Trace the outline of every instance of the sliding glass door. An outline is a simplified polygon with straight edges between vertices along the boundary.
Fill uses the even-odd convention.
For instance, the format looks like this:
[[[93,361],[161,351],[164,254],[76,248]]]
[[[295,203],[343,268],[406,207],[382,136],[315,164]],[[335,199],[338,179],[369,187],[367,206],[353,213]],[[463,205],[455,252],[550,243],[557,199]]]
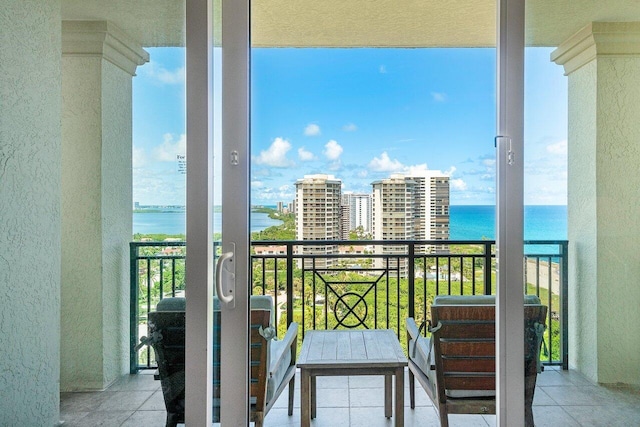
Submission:
[[[248,314],[249,194],[249,82],[249,1],[186,0],[187,150],[187,264],[186,412],[185,421],[188,426],[202,426],[217,422],[227,425],[247,425],[249,410]]]
[[[249,52],[250,2],[246,0],[186,0],[187,84],[187,284],[187,354],[186,419],[188,425],[207,425],[213,420],[214,392],[213,364],[214,294],[218,294],[221,322],[220,401],[223,408],[220,419],[223,425],[245,425],[248,418],[248,373],[249,219],[249,174],[251,157],[249,146]],[[523,309],[523,120],[524,0],[499,0],[497,7],[497,128],[496,132],[497,198],[496,234],[498,251],[497,321],[498,351],[498,425],[520,425],[524,419],[523,352]],[[322,153],[329,159],[336,155],[336,140],[330,140]],[[373,167],[392,162],[385,151],[369,163]],[[221,215],[221,233],[217,235],[212,218],[217,214]],[[370,47],[380,45],[372,38],[358,42]],[[337,123],[345,133],[356,127],[347,123]],[[319,46],[312,40],[303,39],[295,41],[307,46]],[[381,76],[388,74],[385,65],[380,63],[376,69]],[[220,260],[221,275],[215,275],[215,258]],[[347,46],[351,41],[340,42],[330,41],[333,47]],[[433,90],[434,102],[442,102],[442,95]],[[321,129],[312,119],[302,125],[316,124],[311,129]],[[308,156],[303,147],[299,157]]]

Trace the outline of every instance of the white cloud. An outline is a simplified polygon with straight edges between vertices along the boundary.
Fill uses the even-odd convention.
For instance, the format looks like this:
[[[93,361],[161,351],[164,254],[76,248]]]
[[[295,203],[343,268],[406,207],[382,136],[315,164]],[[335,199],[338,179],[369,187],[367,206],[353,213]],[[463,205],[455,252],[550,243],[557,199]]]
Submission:
[[[495,158],[487,158],[482,161],[482,164],[488,168],[492,168],[494,167],[496,162]]]
[[[174,70],[168,70],[156,62],[151,61],[147,64],[139,69],[141,74],[156,81],[157,83],[173,85],[185,84],[185,67],[180,67]]]
[[[368,175],[368,171],[366,170],[362,170],[358,172],[357,175],[360,178],[366,178]]]
[[[316,159],[315,155],[311,152],[305,149],[305,147],[300,147],[298,150],[298,156],[301,161],[310,161]]]
[[[347,124],[346,124],[342,127],[343,131],[349,132],[353,132],[357,130],[359,128],[353,123],[349,123]]]
[[[449,170],[443,172],[444,174],[445,175],[450,177],[454,174],[457,169],[455,166],[451,166]]]
[[[448,97],[446,93],[436,92],[431,92],[432,99],[437,102],[443,102],[447,101]]]
[[[154,148],[153,152],[155,160],[165,162],[176,162],[176,155],[186,155],[186,134],[181,134],[177,141],[174,139],[174,135],[168,133],[163,135],[163,140],[162,144]]]
[[[333,171],[337,171],[341,169],[342,167],[342,163],[340,159],[336,159],[336,160],[330,163],[328,167],[329,170]]]
[[[412,175],[419,175],[429,170],[429,169],[426,163],[423,164],[407,166],[403,167],[403,171]]]
[[[251,188],[262,188],[264,185],[264,183],[260,181],[252,181],[251,184]]]
[[[276,189],[269,187],[254,188],[251,197],[252,203],[264,203],[271,202],[292,200],[295,196],[295,192],[292,186],[287,185],[283,185]]]
[[[450,188],[457,191],[463,191],[467,190],[467,185],[465,181],[461,179],[450,179]]]
[[[379,68],[379,73],[384,74],[388,73],[387,72],[385,65],[380,65]]]
[[[304,135],[309,136],[315,136],[320,135],[321,131],[319,126],[316,124],[312,123],[308,125],[307,125],[304,130]]]
[[[291,148],[291,144],[286,140],[280,137],[275,138],[270,147],[266,150],[261,151],[259,155],[255,160],[257,164],[262,164],[274,167],[287,167],[292,165],[292,162],[286,157],[287,153]]]
[[[566,155],[567,153],[567,142],[568,141],[564,140],[553,144],[547,145],[546,150],[548,153],[560,155]]]
[[[368,166],[372,171],[379,172],[396,172],[400,171],[405,167],[397,159],[391,160],[389,156],[386,151],[381,154],[380,158],[376,157],[370,161]]]
[[[133,147],[132,156],[132,167],[135,169],[144,167],[147,163],[146,153],[144,149],[142,148]]]
[[[181,175],[177,176],[175,173],[175,168],[167,167],[157,169],[141,168],[133,169],[133,200],[143,204],[160,205],[167,204],[184,205],[186,196],[186,175]]]
[[[338,142],[334,140],[329,140],[325,145],[325,149],[323,153],[328,159],[334,161],[338,160],[343,151],[342,145],[341,147]]]

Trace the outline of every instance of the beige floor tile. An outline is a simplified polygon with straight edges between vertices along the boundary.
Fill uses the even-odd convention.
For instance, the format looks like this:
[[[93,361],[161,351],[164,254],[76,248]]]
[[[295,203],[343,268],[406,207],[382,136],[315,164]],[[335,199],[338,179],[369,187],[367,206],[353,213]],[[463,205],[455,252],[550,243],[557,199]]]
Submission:
[[[136,411],[120,426],[125,427],[161,427],[165,425],[166,421],[166,411]]]
[[[120,411],[129,410],[133,411],[137,410],[151,397],[154,392],[152,391],[132,391],[110,392],[103,392],[106,396],[105,400],[101,403],[97,410],[100,411]]]
[[[140,411],[165,411],[166,407],[165,406],[163,392],[160,390],[154,392],[139,408]]]

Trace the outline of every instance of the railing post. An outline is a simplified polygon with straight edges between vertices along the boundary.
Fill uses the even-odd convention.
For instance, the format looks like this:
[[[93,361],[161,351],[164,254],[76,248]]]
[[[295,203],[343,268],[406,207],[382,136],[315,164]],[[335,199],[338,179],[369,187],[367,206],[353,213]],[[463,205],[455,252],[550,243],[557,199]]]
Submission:
[[[568,292],[568,242],[565,241],[560,244],[561,258],[560,272],[561,276],[560,300],[562,304],[561,313],[561,326],[562,368],[564,370],[568,370]]]
[[[138,371],[138,359],[135,347],[138,342],[138,319],[139,315],[138,308],[138,301],[139,297],[138,286],[138,262],[139,248],[136,244],[136,242],[130,242],[130,374],[136,374]]]
[[[286,244],[287,252],[286,250],[287,256],[286,260],[287,270],[286,276],[287,278],[286,288],[287,296],[287,328],[293,321],[293,286],[294,288],[293,279],[293,245],[290,241]],[[302,327],[304,328],[304,324]]]
[[[408,275],[408,317],[415,318],[415,245],[413,242],[408,245],[409,268]],[[398,324],[400,324],[400,319],[398,319]]]
[[[484,273],[484,295],[491,295],[492,291],[491,288],[492,266],[492,253],[491,249],[492,243],[490,242],[484,242],[484,266],[485,264]]]

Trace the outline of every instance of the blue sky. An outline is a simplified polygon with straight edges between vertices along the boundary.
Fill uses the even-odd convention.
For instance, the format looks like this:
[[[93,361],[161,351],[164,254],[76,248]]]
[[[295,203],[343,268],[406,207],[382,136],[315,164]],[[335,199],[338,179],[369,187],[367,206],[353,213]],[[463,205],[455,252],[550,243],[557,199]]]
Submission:
[[[371,182],[394,173],[420,169],[440,170],[451,177],[451,204],[495,204],[495,49],[276,49],[253,49],[252,54],[251,120],[252,156],[252,203],[272,205],[280,201],[287,203],[293,199],[295,180],[309,173],[330,173],[343,181],[343,191],[371,192]],[[149,49],[151,62],[139,68],[134,83],[134,200],[144,204],[185,204],[185,177],[179,170],[176,155],[185,154],[184,119],[184,50],[176,48]],[[566,161],[567,83],[561,68],[549,61],[550,49],[537,48],[526,51],[525,98],[525,204],[566,204]]]

